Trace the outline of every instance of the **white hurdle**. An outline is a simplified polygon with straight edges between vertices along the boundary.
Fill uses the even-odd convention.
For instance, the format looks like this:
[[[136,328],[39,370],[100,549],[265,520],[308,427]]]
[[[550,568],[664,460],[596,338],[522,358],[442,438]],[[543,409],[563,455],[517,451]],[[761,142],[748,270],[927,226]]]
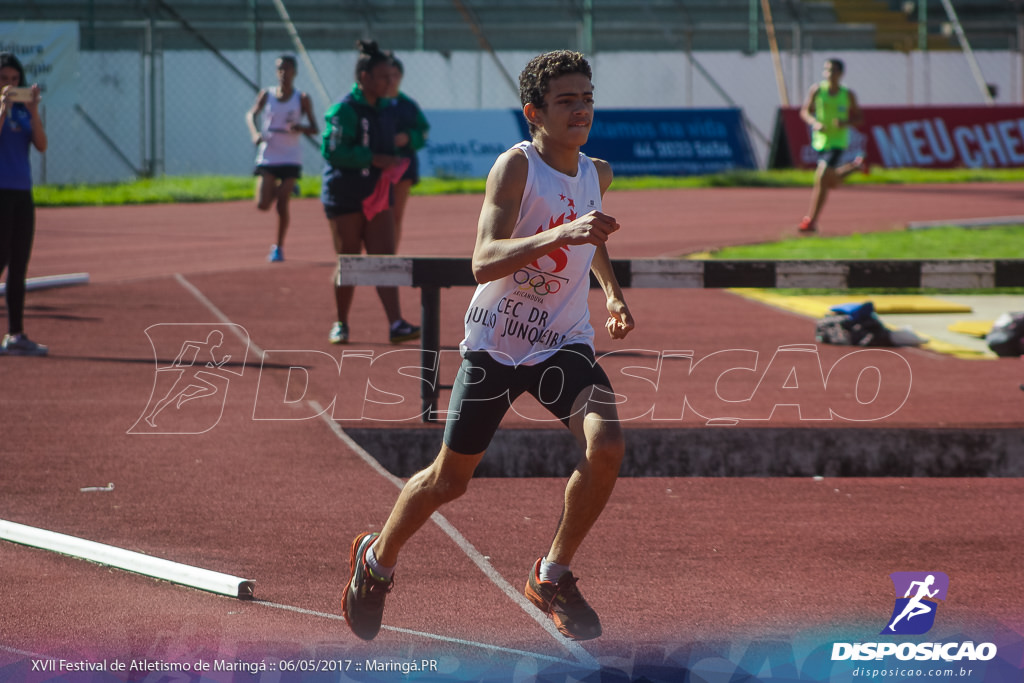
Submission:
[[[72,273],[60,275],[35,277],[26,279],[26,290],[31,291],[58,287],[73,286],[89,283],[89,273]],[[6,290],[6,283],[0,283],[0,295],[4,294]]]
[[[255,585],[253,581],[222,573],[186,565],[128,550],[0,519],[0,539],[19,544],[47,550],[179,584],[232,597],[248,599],[253,598]]]

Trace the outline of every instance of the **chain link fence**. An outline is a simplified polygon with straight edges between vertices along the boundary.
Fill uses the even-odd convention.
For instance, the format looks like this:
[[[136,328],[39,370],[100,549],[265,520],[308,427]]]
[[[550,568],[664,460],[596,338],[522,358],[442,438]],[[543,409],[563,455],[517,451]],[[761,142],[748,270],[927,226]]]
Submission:
[[[532,37],[527,23],[483,26],[469,19],[434,25],[430,40],[416,34],[415,21],[377,21],[370,12],[360,24],[300,21],[291,26],[309,52],[300,59],[296,87],[312,95],[316,118],[352,87],[356,38],[377,38],[384,49],[395,49],[405,65],[404,91],[418,101],[429,117],[431,110],[518,108],[514,80],[524,64],[540,50],[564,47],[586,50],[594,67],[598,108],[742,108],[759,161],[763,167],[779,105],[798,106],[809,86],[819,79],[824,58],[836,56],[847,62],[847,82],[864,105],[983,104],[985,99],[963,53],[957,50],[909,51],[841,48],[856,42],[859,26],[844,33],[834,25],[776,22],[783,84],[779,83],[761,21],[753,33],[743,14],[732,24],[705,23],[700,36],[667,26],[658,31],[659,50],[601,50],[607,25],[587,28],[568,13]],[[51,144],[45,159],[33,159],[37,183],[97,183],[160,175],[251,174],[255,153],[243,119],[259,88],[274,86],[274,60],[283,52],[296,52],[297,45],[285,21],[241,15],[237,21],[191,21],[182,15],[202,5],[187,2],[165,3],[161,20],[80,21],[80,46],[73,106],[47,106],[44,111]],[[1022,104],[1022,54],[1016,42],[1007,49],[978,51],[976,59],[997,104]],[[304,175],[317,175],[322,167],[316,139],[304,145]],[[731,50],[701,50],[693,46],[714,39],[741,47]],[[430,48],[444,30],[451,34],[447,44],[470,46],[466,49]],[[651,20],[640,10],[626,28],[639,31]]]

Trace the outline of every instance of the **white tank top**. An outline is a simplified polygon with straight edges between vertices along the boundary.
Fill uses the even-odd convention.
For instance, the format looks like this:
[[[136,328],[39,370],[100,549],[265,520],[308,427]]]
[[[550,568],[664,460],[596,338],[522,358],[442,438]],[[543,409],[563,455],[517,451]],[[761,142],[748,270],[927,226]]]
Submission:
[[[588,304],[591,264],[595,251],[595,245],[585,244],[558,248],[510,275],[478,286],[470,303],[465,319],[465,338],[460,345],[461,351],[486,350],[499,362],[507,365],[518,364],[532,365],[541,362],[568,344],[583,343],[593,348],[593,335]],[[571,177],[553,169],[544,162],[531,142],[525,141],[513,147],[524,151],[528,159],[528,174],[518,220],[511,237],[526,237],[571,221],[579,216],[601,208],[600,180],[593,160],[580,153],[578,175]]]
[[[261,131],[263,139],[258,148],[257,165],[302,164],[301,133],[290,131],[290,125],[301,123],[302,111],[299,90],[294,90],[291,97],[285,101],[280,101],[272,89],[268,91],[266,103],[261,113]]]

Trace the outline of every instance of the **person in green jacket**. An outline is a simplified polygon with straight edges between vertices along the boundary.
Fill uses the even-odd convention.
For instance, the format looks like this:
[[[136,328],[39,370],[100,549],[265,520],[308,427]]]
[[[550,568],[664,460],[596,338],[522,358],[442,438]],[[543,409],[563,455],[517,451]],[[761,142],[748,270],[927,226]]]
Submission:
[[[393,213],[391,207],[391,187],[399,178],[409,162],[400,157],[396,148],[397,122],[396,109],[387,96],[392,87],[393,69],[390,56],[379,49],[375,41],[358,41],[360,53],[356,65],[356,82],[349,93],[325,112],[326,124],[320,152],[325,160],[321,189],[321,200],[330,226],[336,254],[360,254],[365,246],[367,254],[392,255],[396,251]],[[376,287],[389,323],[389,341],[395,343],[419,339],[420,328],[402,319],[397,287]],[[329,333],[329,341],[334,344],[348,344],[350,333],[349,318],[355,287],[340,285],[336,271],[334,284],[337,318]]]
[[[804,234],[817,232],[817,222],[830,190],[838,186],[846,176],[859,169],[866,169],[864,157],[859,156],[849,163],[839,165],[840,160],[849,145],[849,128],[863,125],[863,113],[853,92],[840,82],[844,73],[844,65],[841,60],[833,58],[826,60],[823,73],[824,79],[810,88],[800,113],[801,117],[811,128],[811,146],[819,155],[809,214],[800,222],[799,231]]]

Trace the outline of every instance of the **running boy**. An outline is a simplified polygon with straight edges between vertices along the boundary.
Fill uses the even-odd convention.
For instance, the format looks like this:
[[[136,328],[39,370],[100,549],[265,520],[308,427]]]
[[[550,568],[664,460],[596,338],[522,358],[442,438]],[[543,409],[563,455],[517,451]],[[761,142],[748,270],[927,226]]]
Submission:
[[[849,145],[849,129],[863,124],[863,113],[853,92],[840,83],[845,68],[841,60],[833,58],[825,61],[823,75],[824,79],[810,88],[800,113],[801,117],[812,129],[812,148],[818,152],[819,156],[809,214],[802,219],[798,230],[804,234],[817,232],[817,221],[830,190],[836,187],[853,171],[865,168],[863,157],[859,156],[849,163],[839,166],[839,160]]]
[[[616,482],[625,446],[609,379],[595,360],[588,304],[589,273],[593,271],[605,294],[609,316],[604,326],[613,339],[623,339],[635,326],[611,267],[606,242],[620,227],[614,218],[601,212],[603,194],[613,180],[610,165],[580,153],[592,126],[594,108],[590,66],[580,53],[558,50],[535,57],[520,74],[520,96],[533,140],[517,144],[498,158],[489,175],[473,255],[473,270],[479,285],[471,301],[461,348],[464,359],[453,386],[443,443],[434,463],[408,480],[381,532],[357,535],[350,548],[350,578],[343,595],[343,614],[356,636],[368,640],[377,636],[400,549],[436,509],[462,495],[509,405],[526,390],[537,398],[542,375],[563,377],[561,391],[553,401],[546,381],[544,406],[573,433],[585,451],[566,486],[562,515],[547,553],[532,564],[524,593],[535,606],[552,616],[559,630],[570,639],[585,640],[601,635],[600,619],[582,596],[569,566],[582,542],[604,508]]]
[[[283,262],[284,241],[290,222],[289,201],[301,173],[302,162],[301,135],[316,135],[318,131],[310,97],[293,87],[298,65],[294,56],[286,54],[280,56],[275,62],[278,84],[274,90],[261,89],[253,106],[246,114],[246,121],[254,144],[258,146],[255,174],[257,178],[256,189],[257,209],[266,211],[276,204],[278,219],[276,238],[268,257],[269,262]],[[301,124],[304,115],[308,123]]]

